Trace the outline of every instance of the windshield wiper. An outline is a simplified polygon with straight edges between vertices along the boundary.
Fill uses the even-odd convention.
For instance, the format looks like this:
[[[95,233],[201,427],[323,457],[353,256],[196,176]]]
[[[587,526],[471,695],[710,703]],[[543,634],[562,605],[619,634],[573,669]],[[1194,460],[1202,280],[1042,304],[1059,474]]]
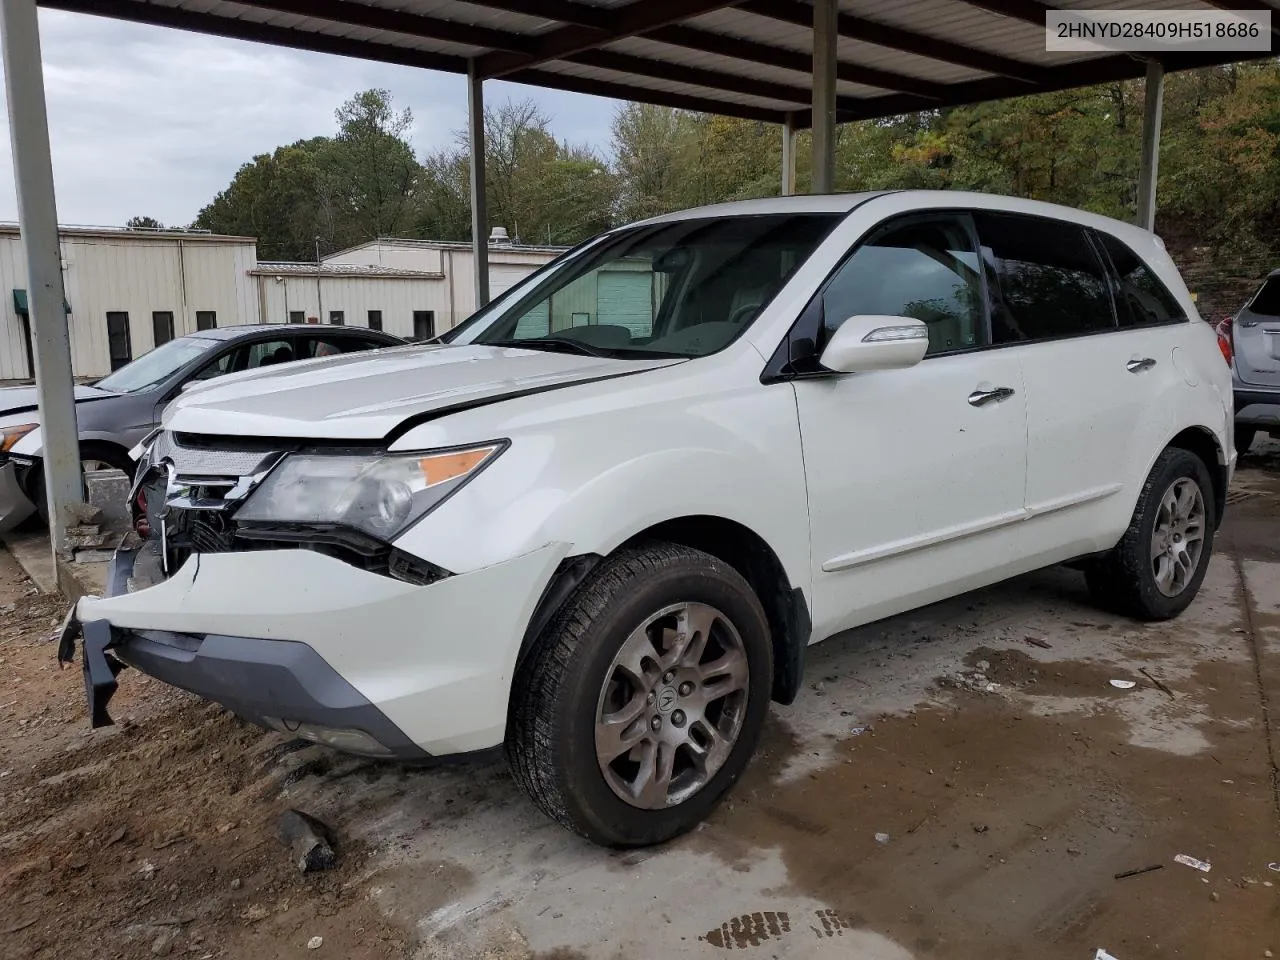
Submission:
[[[521,339],[516,338],[491,341],[480,341],[479,345],[520,348],[560,350],[593,357],[610,358],[609,354],[600,349],[577,340],[551,337],[536,337]]]

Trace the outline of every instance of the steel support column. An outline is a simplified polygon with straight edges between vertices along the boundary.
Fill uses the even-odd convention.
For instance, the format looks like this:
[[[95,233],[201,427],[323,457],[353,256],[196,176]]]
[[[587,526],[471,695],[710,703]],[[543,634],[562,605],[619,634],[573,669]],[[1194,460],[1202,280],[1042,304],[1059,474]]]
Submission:
[[[839,8],[837,0],[815,0],[813,26],[812,107],[812,193],[829,193],[834,190],[837,50]]]
[[[36,0],[1,0],[0,5],[0,43],[2,47],[14,170],[22,242],[27,265],[27,294],[33,347],[45,485],[49,510],[51,539],[55,555],[66,552],[67,505],[82,501],[81,475],[72,368],[41,58]]]
[[[1155,221],[1164,80],[1164,69],[1159,61],[1152,59],[1147,61],[1145,87],[1145,98],[1142,131],[1141,163],[1137,202],[1137,225],[1148,230],[1153,230]]]
[[[489,303],[488,234],[488,219],[485,186],[485,150],[483,80],[478,74],[476,60],[468,61],[468,95],[470,162],[470,197],[472,216],[474,283],[476,310]]]
[[[781,184],[781,195],[786,196],[794,195],[796,190],[796,134],[794,113],[787,113],[782,129]]]

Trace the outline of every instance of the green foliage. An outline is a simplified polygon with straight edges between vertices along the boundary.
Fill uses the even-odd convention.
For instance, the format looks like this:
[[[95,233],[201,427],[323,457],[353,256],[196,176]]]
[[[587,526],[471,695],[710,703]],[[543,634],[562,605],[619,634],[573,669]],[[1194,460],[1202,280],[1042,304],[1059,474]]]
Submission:
[[[164,229],[164,225],[160,221],[153,217],[147,216],[136,216],[128,219],[125,224],[127,229],[136,230],[157,230]]]
[[[525,243],[572,244],[613,225],[703,204],[779,193],[782,134],[774,125],[638,104],[620,105],[613,120],[608,157],[591,147],[557,142],[548,117],[530,100],[490,106],[485,117],[488,227],[502,226]],[[923,188],[975,190],[1044,199],[1131,221],[1135,214],[1144,92],[1140,80],[845,125],[837,130],[837,188],[844,190]],[[418,162],[407,139],[413,120],[408,111],[396,111],[386,90],[360,92],[337,111],[337,135],[302,141],[252,159],[202,212],[194,225],[224,232],[258,236],[263,257],[312,258],[316,236],[327,250],[390,233],[446,240],[470,239],[468,144],[465,130]],[[1176,257],[1228,258],[1242,276],[1255,275],[1280,247],[1280,63],[1264,62],[1172,74],[1166,81],[1157,225]],[[797,189],[804,192],[809,181],[809,136],[803,131],[797,137]]]

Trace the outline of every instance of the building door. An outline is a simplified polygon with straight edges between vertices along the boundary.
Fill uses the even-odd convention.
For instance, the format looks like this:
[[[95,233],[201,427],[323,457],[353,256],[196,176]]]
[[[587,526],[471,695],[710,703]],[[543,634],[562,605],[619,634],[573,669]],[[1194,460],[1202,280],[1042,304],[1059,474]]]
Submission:
[[[425,310],[413,311],[413,339],[420,341],[424,341],[434,337],[434,312]]]
[[[121,311],[108,311],[106,315],[111,370],[115,371],[132,361],[131,339],[128,313]]]
[[[170,341],[174,338],[174,314],[170,311],[154,311],[153,316],[153,340],[154,346],[159,346]]]
[[[625,326],[633,337],[643,338],[652,336],[653,311],[652,274],[647,271],[603,271],[598,275],[597,308],[597,322]]]

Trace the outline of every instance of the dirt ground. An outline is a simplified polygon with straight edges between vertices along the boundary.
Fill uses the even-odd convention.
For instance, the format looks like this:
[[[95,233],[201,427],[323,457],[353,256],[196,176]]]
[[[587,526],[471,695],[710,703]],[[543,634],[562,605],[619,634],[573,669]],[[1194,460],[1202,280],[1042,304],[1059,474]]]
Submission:
[[[702,829],[661,849],[618,853],[592,848],[549,823],[522,799],[497,760],[424,771],[348,758],[248,726],[207,703],[126,670],[112,708],[118,727],[89,731],[79,670],[58,671],[49,637],[62,605],[35,591],[0,550],[0,958],[374,958],[526,960],[638,960],[691,957],[1007,960],[1014,958],[1092,958],[1100,947],[1118,960],[1263,958],[1280,952],[1280,443],[1268,442],[1242,465],[1209,576],[1195,605],[1177,622],[1149,627],[1103,614],[1089,605],[1079,573],[1051,569],[837,637],[811,651],[805,694],[792,707],[774,707],[761,750],[741,784]],[[277,817],[291,806],[319,817],[334,829],[340,861],[332,871],[301,876],[273,835]],[[1174,862],[1178,853],[1212,863],[1208,873]]]

